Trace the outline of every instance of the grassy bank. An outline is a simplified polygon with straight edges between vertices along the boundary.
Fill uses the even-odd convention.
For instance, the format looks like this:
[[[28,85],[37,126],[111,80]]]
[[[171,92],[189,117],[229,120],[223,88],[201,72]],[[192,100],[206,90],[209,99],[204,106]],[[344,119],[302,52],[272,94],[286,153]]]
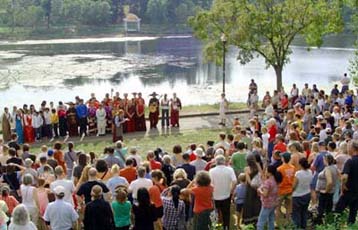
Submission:
[[[53,26],[49,28],[43,27],[15,27],[13,31],[11,27],[0,27],[0,40],[14,40],[37,39],[59,39],[70,38],[91,37],[95,37],[118,36],[126,34],[124,28],[122,24],[117,25],[95,26],[76,25],[70,26]],[[129,33],[129,35],[152,35],[175,34],[182,34],[191,33],[191,29],[186,25],[165,25],[145,24],[141,24],[141,31],[138,33]]]

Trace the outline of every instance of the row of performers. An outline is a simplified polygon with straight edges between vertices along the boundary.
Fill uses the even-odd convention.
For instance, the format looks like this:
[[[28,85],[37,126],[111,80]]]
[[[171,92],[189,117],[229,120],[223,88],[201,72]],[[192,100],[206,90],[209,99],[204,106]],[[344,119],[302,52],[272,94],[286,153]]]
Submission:
[[[81,101],[77,103],[68,102],[68,108],[61,103],[56,109],[52,108],[51,111],[42,111],[36,114],[36,112],[32,113],[30,111],[18,110],[14,118],[15,122],[15,130],[19,138],[18,143],[32,143],[36,139],[57,137],[59,136],[64,137],[68,135],[71,137],[86,135],[96,135],[100,136],[109,133],[113,133],[113,141],[123,138],[118,134],[139,131],[147,131],[145,113],[146,105],[143,97],[138,97],[133,99],[121,100],[115,100],[98,102],[95,98],[91,98],[85,105]],[[165,94],[161,100],[156,97],[159,95],[154,92],[149,96],[153,97],[148,102],[149,112],[150,129],[156,128],[159,121],[160,109],[162,113],[162,127],[179,127],[179,112],[182,107],[180,99],[174,94],[172,99],[169,100]],[[1,119],[11,123],[11,116],[8,116],[9,119]],[[40,125],[37,116],[41,117]],[[8,117],[4,113],[3,118]]]

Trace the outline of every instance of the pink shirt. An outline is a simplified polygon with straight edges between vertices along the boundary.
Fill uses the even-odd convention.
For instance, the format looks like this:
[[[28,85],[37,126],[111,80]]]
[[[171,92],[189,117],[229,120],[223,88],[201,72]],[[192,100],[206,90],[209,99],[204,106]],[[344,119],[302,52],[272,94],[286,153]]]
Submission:
[[[265,208],[271,208],[276,206],[277,205],[278,193],[278,186],[274,178],[268,178],[270,179],[266,179],[261,186],[260,189],[266,189],[268,192],[268,194],[265,198],[262,194],[261,196],[261,198],[262,206]]]

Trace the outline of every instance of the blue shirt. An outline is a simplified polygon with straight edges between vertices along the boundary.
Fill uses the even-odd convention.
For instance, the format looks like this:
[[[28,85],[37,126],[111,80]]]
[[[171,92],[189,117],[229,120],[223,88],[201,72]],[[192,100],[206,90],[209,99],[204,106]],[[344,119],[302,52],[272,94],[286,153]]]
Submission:
[[[243,204],[245,200],[246,192],[246,185],[242,183],[240,183],[240,184],[236,186],[235,193],[235,203],[238,204]]]
[[[118,176],[117,176],[110,178],[107,183],[108,184],[106,184],[108,188],[112,194],[113,198],[115,195],[115,188],[120,185],[130,186],[129,185],[129,184],[127,180],[126,179],[126,178]]]
[[[87,106],[83,104],[81,104],[77,106],[76,109],[76,113],[78,118],[83,118],[87,117],[88,111]]]
[[[315,172],[311,185],[311,188],[314,189],[315,189],[318,178],[318,174],[325,168],[324,162],[324,158],[327,153],[328,152],[320,152],[316,158],[314,162]]]

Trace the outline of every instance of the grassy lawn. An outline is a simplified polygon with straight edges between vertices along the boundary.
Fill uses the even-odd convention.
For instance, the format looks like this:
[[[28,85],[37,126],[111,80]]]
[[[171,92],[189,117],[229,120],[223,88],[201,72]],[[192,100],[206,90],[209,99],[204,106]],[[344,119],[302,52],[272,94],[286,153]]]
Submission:
[[[139,152],[142,156],[145,156],[147,151],[154,150],[159,147],[168,152],[171,153],[174,145],[179,144],[185,149],[189,145],[193,143],[206,145],[207,140],[211,140],[216,141],[218,138],[218,133],[224,130],[210,129],[201,129],[199,130],[184,130],[186,131],[162,135],[152,134],[144,136],[144,134],[140,135],[140,134],[127,135],[124,140],[125,145],[128,147],[132,147],[134,146],[138,148]],[[80,144],[76,144],[76,150],[80,150],[86,153],[90,152],[90,151],[94,152],[99,156],[102,154],[104,147],[113,145],[111,137],[107,134],[108,140],[104,140],[98,141],[95,140]],[[36,153],[40,152],[40,146],[32,147],[32,152]],[[228,128],[227,132],[231,131]]]

